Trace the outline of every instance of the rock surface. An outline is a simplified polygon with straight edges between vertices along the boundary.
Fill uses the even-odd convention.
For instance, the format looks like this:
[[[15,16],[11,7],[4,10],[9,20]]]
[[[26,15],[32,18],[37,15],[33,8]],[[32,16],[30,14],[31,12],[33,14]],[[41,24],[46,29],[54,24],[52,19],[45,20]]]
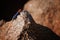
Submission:
[[[7,22],[0,27],[0,40],[18,40],[19,36],[24,29],[28,28],[29,23],[28,18],[26,14],[27,13],[21,12],[20,11],[20,15],[18,15],[16,19],[12,19],[11,21]]]
[[[43,25],[49,28],[55,32],[56,34],[60,36],[60,0],[31,0],[25,4],[24,9],[25,10],[29,11],[33,18],[36,23],[39,24]]]
[[[21,11],[23,12],[20,12],[20,16],[19,14],[16,19],[12,19],[11,21],[7,22],[0,27],[0,40],[49,40],[47,39],[52,40],[60,40],[60,37],[56,35],[53,31],[46,27],[36,23],[35,22],[32,17],[29,13],[30,12],[25,11]]]
[[[24,10],[27,10],[27,11],[22,11],[22,12],[20,12],[20,15],[18,15],[16,19],[13,19],[11,21],[7,22],[0,21],[0,40],[60,40],[60,37],[59,36],[60,36],[60,25],[59,24],[60,24],[60,18],[59,18],[60,17],[60,11],[59,8],[60,8],[60,6],[59,6],[59,0],[31,0],[25,5]],[[28,14],[25,14],[29,12],[31,15],[30,17]],[[27,12],[27,11],[29,11]],[[34,17],[32,18],[32,17]],[[52,29],[50,30],[50,29]],[[55,34],[55,33],[57,33]],[[56,35],[56,34],[58,34]],[[32,16],[32,17],[31,17]],[[43,25],[43,26],[42,25]],[[55,33],[54,33],[55,32]],[[58,36],[57,36],[58,35]]]

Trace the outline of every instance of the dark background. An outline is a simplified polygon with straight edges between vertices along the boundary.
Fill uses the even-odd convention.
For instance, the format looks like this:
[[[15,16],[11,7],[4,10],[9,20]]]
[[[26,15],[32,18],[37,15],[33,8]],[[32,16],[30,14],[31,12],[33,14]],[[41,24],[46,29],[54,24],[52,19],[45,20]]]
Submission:
[[[1,11],[0,14],[0,20],[3,19],[6,21],[10,21],[11,20],[13,15],[19,10],[17,9],[23,9],[24,4],[29,0],[3,0],[1,1],[0,2],[1,2],[0,5],[1,3],[0,8],[1,8],[0,11]]]

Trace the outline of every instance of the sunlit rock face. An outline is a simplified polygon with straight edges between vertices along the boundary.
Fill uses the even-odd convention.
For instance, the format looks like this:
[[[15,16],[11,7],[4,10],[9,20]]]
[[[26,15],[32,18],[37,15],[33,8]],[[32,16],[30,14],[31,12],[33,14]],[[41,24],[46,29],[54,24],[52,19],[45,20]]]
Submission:
[[[31,15],[30,15],[28,11],[23,11],[19,13],[21,14],[16,16],[18,17],[15,19],[12,18],[12,20],[8,22],[5,22],[5,23],[1,25],[0,30],[0,40],[60,40],[60,37],[55,34],[52,30],[47,27],[41,25],[36,23],[35,22]],[[3,22],[1,21],[0,21],[1,23]]]
[[[28,18],[25,12],[23,11],[19,13],[21,14],[19,15],[18,15],[16,19],[12,19],[11,21],[7,22],[0,27],[0,40],[18,40],[18,38],[19,38],[21,33],[24,29],[28,28],[28,26],[30,23]]]
[[[50,1],[51,3],[52,1],[51,0],[47,1],[49,0],[31,0],[33,1],[29,1],[29,2],[25,4],[24,10],[26,10],[30,12],[33,17],[33,19],[37,22],[35,23],[39,23],[37,24],[41,23],[40,20],[39,16],[40,18],[42,13],[43,15],[43,11],[44,12],[48,9]],[[36,21],[37,20],[39,21]]]
[[[31,0],[25,4],[24,9],[25,10],[29,11],[33,18],[36,23],[39,24],[46,26],[51,29],[58,35],[60,36],[60,4],[59,6],[60,2],[59,0]]]

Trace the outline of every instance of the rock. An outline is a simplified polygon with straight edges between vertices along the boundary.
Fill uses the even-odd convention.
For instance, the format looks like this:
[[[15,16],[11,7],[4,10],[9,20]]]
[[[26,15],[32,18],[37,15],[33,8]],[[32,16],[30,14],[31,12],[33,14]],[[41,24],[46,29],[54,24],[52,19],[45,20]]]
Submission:
[[[57,0],[31,0],[25,5],[24,10],[19,13],[21,14],[16,16],[18,17],[16,19],[12,19],[12,20],[3,24],[2,25],[3,21],[0,21],[1,24],[0,25],[1,25],[0,30],[0,40],[60,40],[60,24],[59,26],[60,22],[59,19],[60,21],[59,17],[60,17],[59,13],[60,11],[58,9],[60,8],[58,4],[59,4],[59,1]],[[23,11],[25,10],[26,10],[28,11]],[[57,10],[59,11],[56,11]],[[37,13],[37,14],[36,15],[36,13]],[[31,15],[30,16],[30,14],[31,14]],[[43,26],[42,27],[42,25],[43,25]],[[56,34],[57,34],[57,35],[56,36]]]
[[[53,31],[46,27],[36,23],[35,22],[32,17],[29,13],[28,11],[24,11],[23,9],[22,13],[21,11],[19,16],[18,14],[16,19],[12,19],[11,21],[7,22],[0,27],[0,40],[49,40],[47,39],[52,40],[60,40],[60,37],[56,35]]]
[[[30,23],[28,18],[26,14],[26,12],[25,14],[23,10],[21,13],[20,11],[20,15],[18,15],[16,19],[12,19],[11,21],[7,22],[3,25],[2,26],[1,28],[0,26],[0,40],[18,40],[19,36],[24,29],[28,28],[28,26]]]
[[[60,36],[60,4],[59,6],[60,2],[59,0],[31,0],[25,4],[24,9],[24,10],[28,10],[27,11],[31,13],[29,14],[31,14],[33,18],[36,23],[47,27],[51,29],[53,31],[58,35]]]
[[[52,30],[47,27],[41,25],[36,23],[35,22],[31,15],[29,14],[28,18],[29,17],[30,17],[29,20],[30,18],[30,23],[32,23],[28,26],[30,27],[22,31],[22,34],[21,34],[19,39],[17,40],[60,40],[60,37],[55,34]]]

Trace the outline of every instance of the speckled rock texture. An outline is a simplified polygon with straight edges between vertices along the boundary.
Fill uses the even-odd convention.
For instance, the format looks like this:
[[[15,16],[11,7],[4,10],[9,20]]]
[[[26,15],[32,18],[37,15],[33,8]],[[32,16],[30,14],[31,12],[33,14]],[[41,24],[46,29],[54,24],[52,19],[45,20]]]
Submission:
[[[28,26],[30,22],[29,23],[28,18],[26,14],[27,13],[21,12],[20,11],[20,15],[18,15],[16,19],[12,19],[11,21],[5,23],[1,26],[0,27],[0,40],[19,40],[17,39],[21,36],[19,36],[24,29],[28,28]],[[4,22],[0,21],[3,22],[1,24]]]
[[[6,22],[2,25],[0,27],[0,40],[60,40],[60,37],[57,35],[50,29],[49,28],[36,23],[33,19],[31,15],[30,15],[28,11],[23,11],[19,13],[21,14],[16,16],[18,17],[15,19],[10,20],[12,21]],[[1,22],[2,22],[2,21],[1,20]]]
[[[58,0],[31,0],[29,1],[25,4],[23,11],[22,10],[19,15],[18,14],[16,19],[12,19],[11,21],[6,22],[3,20],[0,21],[0,40],[60,40],[60,5],[59,7],[60,1]],[[28,10],[26,11],[24,11],[24,10]],[[31,14],[31,15],[30,16],[30,14]]]
[[[25,10],[29,11],[33,18],[36,23],[39,24],[43,25],[49,28],[53,31],[58,35],[60,36],[60,0],[31,0],[25,4],[24,9]]]

